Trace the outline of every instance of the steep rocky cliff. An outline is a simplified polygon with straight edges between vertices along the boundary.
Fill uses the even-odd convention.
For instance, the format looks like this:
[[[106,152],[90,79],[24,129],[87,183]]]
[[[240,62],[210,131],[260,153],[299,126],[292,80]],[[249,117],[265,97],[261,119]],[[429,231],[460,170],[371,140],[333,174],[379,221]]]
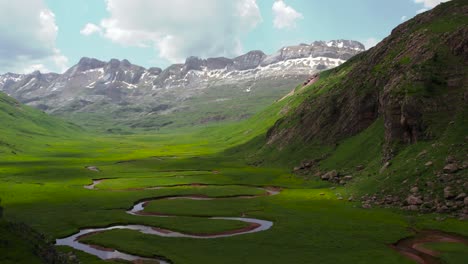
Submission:
[[[394,145],[400,143],[409,144],[434,137],[436,132],[431,130],[430,116],[434,114],[443,114],[448,118],[440,121],[448,123],[452,115],[466,108],[467,94],[468,29],[466,25],[468,12],[468,6],[459,1],[451,5],[443,5],[432,12],[424,13],[394,29],[392,34],[372,49],[354,58],[344,65],[321,75],[322,81],[317,84],[315,89],[327,91],[311,95],[309,99],[302,103],[295,112],[286,118],[279,121],[269,133],[269,144],[288,144],[292,138],[300,137],[305,141],[316,139],[324,140],[328,142],[337,142],[347,137],[355,135],[368,127],[379,118],[384,119],[385,131],[385,159],[392,159]]]

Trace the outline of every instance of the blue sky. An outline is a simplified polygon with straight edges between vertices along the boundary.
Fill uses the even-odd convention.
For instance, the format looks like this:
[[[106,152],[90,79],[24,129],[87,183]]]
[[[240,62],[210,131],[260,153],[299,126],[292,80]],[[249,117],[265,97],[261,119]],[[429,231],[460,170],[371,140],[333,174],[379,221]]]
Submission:
[[[65,0],[0,0],[1,31],[5,33],[0,39],[0,55],[0,72],[12,71],[25,72],[36,70],[60,72],[73,65],[83,56],[92,57],[107,61],[112,58],[127,59],[133,63],[146,67],[158,66],[163,68],[172,63],[183,62],[186,57],[191,55],[203,57],[225,56],[232,57],[254,49],[260,49],[267,53],[274,52],[283,46],[311,42],[316,40],[349,39],[361,41],[369,47],[387,36],[395,26],[423,11],[447,0],[326,0],[170,0],[83,0],[79,1]],[[5,22],[15,25],[16,29],[12,32]]]

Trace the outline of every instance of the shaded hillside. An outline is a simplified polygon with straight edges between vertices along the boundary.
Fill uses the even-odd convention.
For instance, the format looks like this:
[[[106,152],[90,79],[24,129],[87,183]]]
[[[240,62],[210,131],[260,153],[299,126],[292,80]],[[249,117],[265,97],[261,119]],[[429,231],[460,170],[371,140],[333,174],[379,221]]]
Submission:
[[[82,130],[78,126],[50,116],[43,112],[21,104],[14,99],[0,92],[0,118],[1,122],[0,129],[0,157],[4,158],[7,156],[16,156],[21,155],[23,151],[40,148],[47,148],[47,144],[55,141],[59,138],[68,138]]]
[[[353,186],[348,190],[357,194],[380,192],[375,197],[371,195],[362,197],[367,204],[376,203],[398,204],[412,210],[468,212],[465,198],[467,175],[468,93],[467,68],[468,64],[468,5],[467,0],[455,0],[441,5],[429,12],[421,14],[393,30],[392,34],[371,50],[356,56],[341,66],[320,74],[318,80],[305,89],[307,96],[299,105],[279,120],[268,132],[265,139],[260,138],[242,147],[251,150],[250,162],[257,164],[281,163],[293,167],[298,174]],[[407,198],[411,190],[415,199]]]

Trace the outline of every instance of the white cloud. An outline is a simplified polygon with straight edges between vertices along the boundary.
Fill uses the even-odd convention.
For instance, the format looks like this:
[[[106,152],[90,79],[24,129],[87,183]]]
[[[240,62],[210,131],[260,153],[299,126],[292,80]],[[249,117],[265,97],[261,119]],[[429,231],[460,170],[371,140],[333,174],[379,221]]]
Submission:
[[[54,70],[58,70],[62,71],[66,66],[68,60],[60,51],[56,46],[56,40],[58,32],[54,13],[48,8],[43,0],[17,0],[13,1],[0,1],[0,35],[0,72],[12,71],[13,72],[28,72],[32,69],[40,69],[44,71]]]
[[[52,60],[54,63],[59,72],[65,72],[69,67],[69,61],[67,57],[61,53],[59,49],[54,49],[54,55],[52,56]]]
[[[401,21],[406,21],[407,20],[407,16],[402,16],[401,19]]]
[[[366,48],[367,49],[369,49],[375,46],[381,41],[376,38],[373,37],[366,39],[362,41],[362,42]]]
[[[278,29],[288,29],[296,27],[296,21],[303,18],[302,14],[298,12],[290,6],[286,5],[284,1],[282,0],[278,0],[273,4],[272,11],[273,9],[274,19],[274,27]]]
[[[123,0],[106,0],[109,17],[102,20],[100,26],[104,37],[114,42],[125,46],[148,47],[155,47],[161,57],[172,62],[182,62],[186,57],[194,55],[203,57],[222,56],[229,57],[239,55],[242,50],[241,43],[241,37],[255,27],[262,19],[256,0],[242,0],[230,1],[208,0],[187,1],[183,0],[135,0],[131,1]]]
[[[22,69],[24,69],[24,73],[31,73],[35,71],[45,72],[49,72],[50,70],[43,64],[29,64],[31,65],[27,65]]]
[[[97,25],[96,25],[92,23],[88,23],[80,30],[80,34],[87,36],[97,33],[102,33],[102,28]]]
[[[424,5],[425,8],[428,8],[425,11],[436,6],[441,3],[451,1],[449,0],[414,0],[415,3],[419,3]],[[422,12],[424,12],[423,10]]]
[[[430,9],[424,8],[420,9],[415,12],[418,14],[428,11]]]

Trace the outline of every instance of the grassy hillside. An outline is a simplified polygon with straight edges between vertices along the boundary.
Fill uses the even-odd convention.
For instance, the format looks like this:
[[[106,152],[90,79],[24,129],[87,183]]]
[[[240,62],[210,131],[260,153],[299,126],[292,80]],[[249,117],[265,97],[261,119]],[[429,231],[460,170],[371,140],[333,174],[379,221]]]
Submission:
[[[238,153],[249,152],[248,163],[266,166],[285,166],[308,178],[320,178],[328,172],[335,170],[339,176],[331,180],[337,183],[347,183],[349,194],[363,199],[366,204],[385,204],[403,206],[410,210],[452,212],[465,216],[468,212],[463,200],[468,176],[467,143],[468,95],[468,55],[466,51],[468,28],[468,0],[455,0],[441,5],[429,12],[424,13],[394,29],[392,34],[374,48],[353,58],[338,68],[322,73],[319,81],[307,88],[296,105],[270,129],[265,136],[260,136],[248,143],[230,150]],[[419,199],[414,203],[407,200],[411,194]]]
[[[62,139],[69,139],[76,135],[80,134],[83,130],[74,124],[52,117],[40,111],[21,104],[14,99],[0,92],[0,118],[1,122],[0,131],[0,157],[4,158],[19,155],[23,153],[46,148],[52,143]]]

